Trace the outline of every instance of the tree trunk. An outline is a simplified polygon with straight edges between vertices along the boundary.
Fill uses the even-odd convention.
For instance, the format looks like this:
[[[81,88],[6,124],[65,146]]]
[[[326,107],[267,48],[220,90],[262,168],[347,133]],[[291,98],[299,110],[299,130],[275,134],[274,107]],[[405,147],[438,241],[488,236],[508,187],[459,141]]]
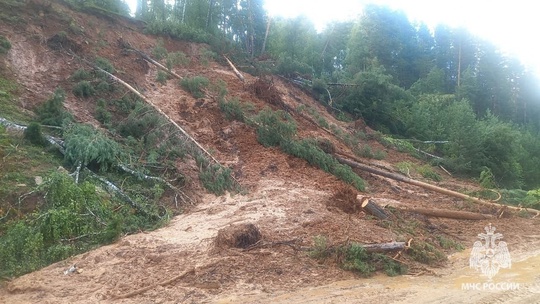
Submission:
[[[410,184],[430,190],[443,194],[467,200],[473,201],[473,202],[492,207],[502,208],[503,207],[514,210],[518,211],[525,210],[530,213],[537,215],[540,213],[538,210],[524,209],[519,207],[504,205],[487,201],[461,193],[436,186],[423,182],[411,179],[402,175],[392,173],[380,170],[339,156],[335,155],[336,160],[343,164],[377,175],[383,176],[392,179]]]
[[[266,29],[261,51],[261,55],[263,55],[265,52],[266,45],[268,36],[269,34],[270,27],[272,19],[269,15]]]
[[[243,82],[245,81],[244,76],[239,72],[231,61],[224,55],[223,56],[226,60],[230,66],[233,70],[237,77]]]
[[[360,199],[362,209],[367,213],[376,217],[379,219],[384,220],[388,218],[389,216],[383,208],[381,207],[371,199],[367,197]]]
[[[454,219],[469,220],[482,220],[494,218],[494,216],[471,212],[440,209],[422,208],[404,208],[402,210],[416,213],[434,217],[438,217]]]
[[[370,244],[361,245],[368,252],[386,252],[402,250],[406,249],[406,243],[404,242],[392,242],[388,243]]]

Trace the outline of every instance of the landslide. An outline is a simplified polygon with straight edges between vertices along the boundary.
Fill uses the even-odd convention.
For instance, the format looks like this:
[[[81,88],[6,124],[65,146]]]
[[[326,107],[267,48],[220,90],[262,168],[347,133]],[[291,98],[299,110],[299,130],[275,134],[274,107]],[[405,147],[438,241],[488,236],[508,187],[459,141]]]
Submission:
[[[314,247],[314,238],[323,236],[330,245],[351,243],[377,243],[399,241],[434,244],[437,249],[448,254],[456,250],[443,248],[437,240],[449,239],[470,247],[487,222],[443,219],[396,212],[395,224],[380,221],[362,212],[346,213],[328,203],[347,188],[343,182],[300,159],[286,154],[276,147],[265,147],[258,143],[254,127],[240,122],[227,120],[213,97],[195,98],[180,87],[177,80],[171,78],[163,85],[156,81],[158,70],[135,53],[124,50],[117,41],[127,41],[135,48],[151,55],[160,38],[169,52],[182,51],[190,60],[190,64],[173,70],[183,77],[204,76],[214,83],[225,82],[229,97],[252,103],[256,112],[266,107],[288,112],[298,124],[297,138],[314,138],[328,142],[342,155],[354,155],[351,146],[334,132],[319,126],[322,120],[352,137],[357,133],[358,145],[385,152],[383,161],[356,157],[359,161],[397,172],[396,164],[405,161],[423,166],[420,160],[379,143],[380,134],[368,128],[358,129],[358,123],[338,121],[306,91],[277,76],[267,76],[268,84],[280,97],[281,102],[271,103],[258,97],[251,88],[258,78],[244,72],[245,82],[241,82],[220,57],[208,58],[209,46],[144,34],[144,25],[138,21],[77,12],[55,2],[34,0],[28,1],[16,11],[17,21],[1,19],[0,34],[8,38],[13,46],[5,58],[5,76],[16,80],[21,88],[16,102],[20,109],[29,113],[58,87],[70,87],[69,76],[85,65],[75,57],[63,51],[69,47],[80,58],[107,58],[117,68],[115,75],[136,88],[213,154],[218,161],[230,168],[243,189],[240,193],[217,196],[208,193],[198,184],[197,167],[194,163],[178,163],[179,170],[192,178],[190,193],[198,203],[187,207],[166,226],[155,231],[126,236],[114,243],[54,264],[5,283],[0,291],[0,303],[77,303],[114,302],[130,303],[153,302],[208,302],[249,296],[268,295],[350,279],[359,279],[357,274],[339,268],[332,259],[318,260],[310,257],[304,249]],[[496,213],[492,209],[357,170],[367,184],[365,192],[359,194],[377,199],[396,201],[405,206],[477,211]],[[513,238],[506,240],[513,252],[524,255],[532,248],[538,248],[538,242],[526,238],[538,221],[509,214],[505,217],[491,219],[499,231]],[[260,233],[259,239],[248,249],[219,246],[218,235],[226,229],[252,223]],[[94,117],[95,103],[79,98],[68,92],[65,105],[77,121],[103,127]],[[444,262],[427,265],[417,262],[405,253],[395,258],[407,264],[411,275],[441,275],[446,271]],[[472,191],[480,189],[474,182],[454,178],[438,168],[433,168],[444,179],[436,184],[457,191]],[[77,265],[78,272],[64,274],[71,265]],[[69,38],[58,45],[58,33]],[[310,108],[314,116],[296,109]],[[420,175],[412,173],[414,178],[423,179]]]

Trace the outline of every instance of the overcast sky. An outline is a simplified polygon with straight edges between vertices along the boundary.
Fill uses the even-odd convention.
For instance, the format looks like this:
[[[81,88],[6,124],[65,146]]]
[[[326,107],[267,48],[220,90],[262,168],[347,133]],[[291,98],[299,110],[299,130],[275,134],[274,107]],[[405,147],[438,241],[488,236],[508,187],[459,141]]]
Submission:
[[[428,0],[320,0],[265,0],[267,9],[272,16],[294,17],[303,14],[310,18],[319,30],[329,21],[354,18],[362,12],[362,7],[367,3],[385,4],[394,9],[403,10],[409,17],[411,21],[422,21],[432,28],[441,23],[454,27],[463,26],[476,35],[492,42],[502,50],[516,57],[538,73],[540,73],[540,42],[537,38],[537,33],[540,29],[540,17],[536,2],[531,0],[498,1],[472,0],[454,0],[450,1]],[[136,0],[126,0],[134,8]]]

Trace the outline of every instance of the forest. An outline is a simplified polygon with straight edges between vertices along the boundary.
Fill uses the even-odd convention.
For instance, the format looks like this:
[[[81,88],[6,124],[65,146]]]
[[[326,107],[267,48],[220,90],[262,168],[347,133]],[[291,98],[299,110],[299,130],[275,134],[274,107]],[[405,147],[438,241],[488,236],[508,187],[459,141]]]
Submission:
[[[494,44],[473,35],[465,29],[439,25],[432,31],[424,24],[410,22],[405,13],[382,6],[367,5],[356,20],[329,23],[322,31],[317,31],[313,23],[304,16],[289,19],[272,17],[264,10],[264,0],[137,0],[137,10],[132,14],[124,0],[64,0],[67,4],[89,8],[98,8],[144,21],[147,33],[175,39],[207,43],[215,53],[228,55],[245,71],[257,75],[279,75],[304,86],[312,91],[316,98],[342,119],[349,120],[361,119],[373,129],[409,141],[421,150],[439,156],[431,160],[456,174],[476,178],[490,176],[489,187],[524,189],[530,190],[540,187],[540,94],[538,78],[517,59],[502,53]]]

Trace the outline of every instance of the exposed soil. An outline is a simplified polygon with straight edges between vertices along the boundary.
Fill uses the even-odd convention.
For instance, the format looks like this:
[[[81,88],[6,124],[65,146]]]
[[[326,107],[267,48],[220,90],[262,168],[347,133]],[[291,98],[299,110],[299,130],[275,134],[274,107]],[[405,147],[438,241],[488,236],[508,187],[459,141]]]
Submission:
[[[461,282],[478,280],[484,282],[468,265],[470,248],[488,222],[431,218],[412,214],[397,214],[395,218],[415,225],[409,234],[386,226],[354,207],[350,211],[332,200],[348,200],[338,195],[345,186],[343,182],[297,158],[284,154],[277,148],[266,148],[258,143],[253,128],[241,123],[226,120],[213,97],[196,99],[181,89],[177,80],[169,80],[164,86],[155,81],[157,70],[134,54],[121,49],[116,41],[121,38],[149,54],[157,42],[156,37],[141,34],[139,24],[120,19],[115,21],[75,12],[51,2],[31,1],[32,7],[20,15],[26,25],[1,24],[0,33],[11,41],[12,47],[6,58],[7,66],[24,88],[18,101],[23,108],[30,110],[42,102],[59,86],[68,86],[69,75],[85,65],[61,50],[67,44],[77,47],[77,55],[89,58],[101,56],[112,62],[118,71],[116,75],[140,90],[163,111],[205,147],[214,151],[214,156],[223,164],[230,167],[247,194],[226,195],[219,197],[207,194],[196,184],[189,191],[198,202],[161,229],[124,237],[112,245],[104,246],[10,281],[0,289],[1,303],[184,303],[216,302],[221,303],[399,303],[494,302],[531,303],[538,300],[540,278],[533,267],[539,267],[540,237],[537,233],[539,220],[522,218],[515,215],[491,220],[504,236],[515,262],[512,269],[501,272],[500,280],[510,280],[524,284],[518,291],[501,294],[461,290]],[[304,249],[313,245],[313,237],[324,235],[332,245],[349,242],[372,243],[403,241],[406,234],[416,241],[434,242],[438,235],[461,242],[466,248],[463,252],[452,255],[448,263],[429,266],[416,262],[404,255],[395,258],[409,265],[409,275],[395,278],[379,275],[367,279],[341,269],[331,259],[321,262],[309,257]],[[256,77],[245,75],[246,83],[240,82],[228,66],[211,61],[207,66],[199,59],[203,45],[163,39],[169,52],[182,50],[191,60],[191,65],[174,71],[181,76],[205,76],[212,82],[225,81],[230,96],[253,103],[258,110],[267,107],[288,111],[298,123],[298,136],[325,139],[341,154],[353,155],[351,149],[335,136],[319,127],[312,119],[291,110],[303,105],[312,106],[326,120],[348,133],[355,129],[355,124],[338,121],[308,94],[277,77],[267,84],[280,95],[280,102],[272,92],[272,103],[260,99],[251,87],[258,83]],[[498,211],[363,172],[357,172],[369,184],[365,194],[379,201],[391,200],[407,206],[444,208],[492,213]],[[218,233],[237,226],[252,224],[260,233],[259,238],[246,246],[215,246]],[[361,143],[387,152],[385,160],[358,159],[365,163],[395,171],[394,164],[404,161],[421,163],[408,155],[386,148],[372,138]],[[66,106],[78,120],[100,126],[93,116],[94,105],[67,92]],[[440,186],[459,191],[478,189],[473,182],[454,178],[441,171],[444,180]],[[184,163],[177,166],[196,182],[197,168],[194,163]],[[72,21],[83,31],[74,33],[65,27]],[[54,36],[66,30],[68,41]],[[71,265],[76,265],[79,271],[64,274]],[[64,12],[64,19],[56,12]]]

